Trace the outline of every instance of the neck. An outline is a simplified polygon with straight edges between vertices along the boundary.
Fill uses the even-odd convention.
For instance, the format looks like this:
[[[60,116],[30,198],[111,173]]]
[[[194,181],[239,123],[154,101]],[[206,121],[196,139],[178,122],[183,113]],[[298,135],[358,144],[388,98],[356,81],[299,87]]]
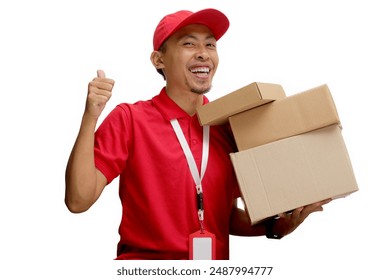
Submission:
[[[203,94],[194,93],[190,91],[181,92],[169,90],[170,89],[166,88],[167,95],[182,109],[191,116],[195,115],[197,108],[198,108],[203,105]]]

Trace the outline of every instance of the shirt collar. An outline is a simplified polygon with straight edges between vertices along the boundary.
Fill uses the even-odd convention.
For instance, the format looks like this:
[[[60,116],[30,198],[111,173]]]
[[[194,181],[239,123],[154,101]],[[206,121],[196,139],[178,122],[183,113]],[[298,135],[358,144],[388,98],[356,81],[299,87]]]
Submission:
[[[181,108],[167,95],[165,87],[161,90],[160,94],[152,98],[152,101],[154,105],[164,118],[168,121],[173,120],[171,119],[187,118],[191,118],[191,116]],[[203,104],[205,104],[209,102],[207,98],[203,94]]]

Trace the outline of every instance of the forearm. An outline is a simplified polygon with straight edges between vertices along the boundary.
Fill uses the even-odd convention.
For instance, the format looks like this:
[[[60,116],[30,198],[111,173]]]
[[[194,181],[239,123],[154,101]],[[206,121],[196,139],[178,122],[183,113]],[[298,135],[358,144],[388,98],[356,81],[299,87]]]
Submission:
[[[66,170],[66,185],[65,202],[70,211],[75,212],[82,212],[86,210],[94,203],[97,198],[97,177],[94,159],[94,136],[97,120],[85,114],[84,114],[78,135],[74,146],[70,156]]]
[[[260,236],[265,235],[266,231],[265,227],[262,223],[258,224],[252,226],[248,216],[245,212],[245,211],[236,207],[233,207],[230,222],[230,234],[240,236]]]
[[[322,206],[330,202],[332,199],[327,199],[322,201],[294,209],[293,211],[286,213],[280,213],[277,220],[267,220],[253,226],[252,227],[249,219],[244,210],[239,209],[233,205],[230,223],[230,233],[234,235],[247,236],[254,236],[267,235],[268,237],[273,236],[277,236],[280,238],[289,234],[295,230],[311,213],[323,210]]]

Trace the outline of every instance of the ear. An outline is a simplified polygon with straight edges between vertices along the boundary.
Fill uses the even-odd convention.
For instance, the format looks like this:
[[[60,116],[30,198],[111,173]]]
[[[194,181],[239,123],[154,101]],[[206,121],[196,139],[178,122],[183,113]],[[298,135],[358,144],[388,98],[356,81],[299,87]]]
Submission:
[[[164,65],[163,58],[163,54],[159,51],[153,51],[151,54],[150,59],[152,63],[156,69],[161,69],[165,68]]]

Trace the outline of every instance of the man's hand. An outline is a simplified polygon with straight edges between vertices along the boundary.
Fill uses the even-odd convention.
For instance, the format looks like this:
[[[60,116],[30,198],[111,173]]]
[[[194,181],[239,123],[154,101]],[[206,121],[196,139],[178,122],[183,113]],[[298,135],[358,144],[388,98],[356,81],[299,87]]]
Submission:
[[[92,80],[88,85],[88,93],[85,112],[88,116],[98,119],[101,114],[112,94],[112,90],[115,82],[111,79],[106,78],[104,70],[97,70],[97,77]]]
[[[279,218],[275,223],[272,231],[280,236],[285,236],[289,234],[295,230],[311,213],[324,210],[322,206],[330,202],[333,199],[329,199],[298,208],[292,211],[293,212],[288,214],[286,213],[278,214]]]

